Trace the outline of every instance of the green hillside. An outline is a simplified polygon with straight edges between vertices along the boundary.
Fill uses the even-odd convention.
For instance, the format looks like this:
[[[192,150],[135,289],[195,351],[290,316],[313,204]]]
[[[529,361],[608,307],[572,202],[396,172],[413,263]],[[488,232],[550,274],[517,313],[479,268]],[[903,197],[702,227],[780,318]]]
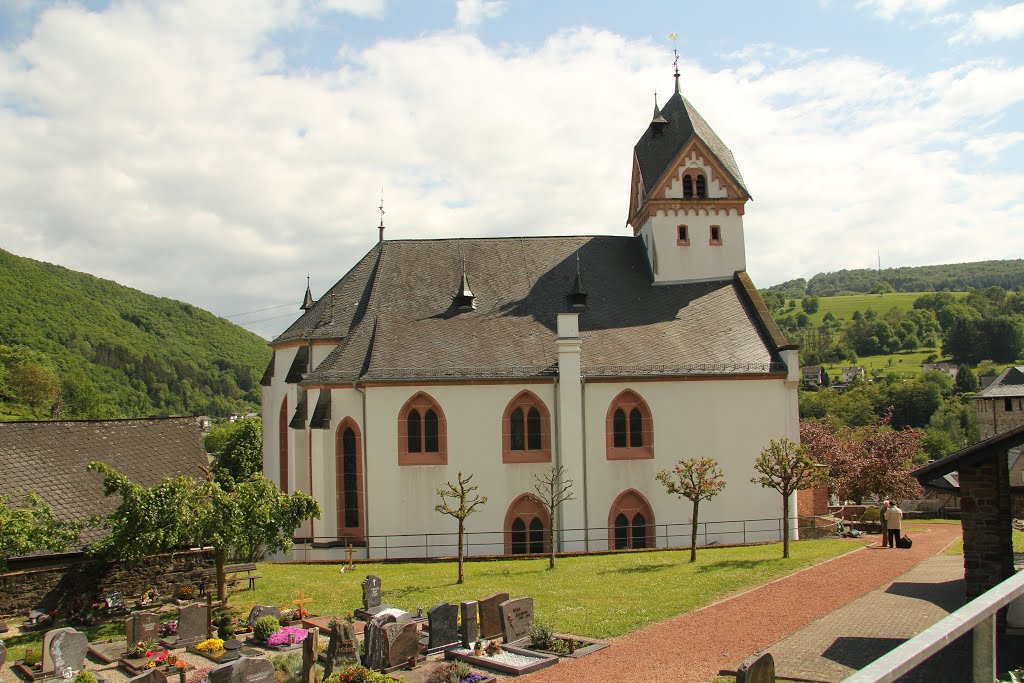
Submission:
[[[816,313],[809,315],[810,320],[812,325],[821,325],[825,314],[831,312],[838,320],[843,321],[851,320],[854,312],[859,311],[863,313],[870,309],[874,310],[880,314],[884,314],[895,308],[902,313],[912,310],[914,302],[921,296],[922,292],[891,292],[883,294],[859,294],[823,297],[819,297],[819,308]],[[952,292],[953,296],[958,297],[966,296],[967,292]]]
[[[182,414],[223,416],[230,412],[248,412],[258,409],[260,397],[259,379],[272,353],[263,338],[184,302],[152,296],[107,280],[0,251],[0,394],[0,419],[41,418],[100,418]]]

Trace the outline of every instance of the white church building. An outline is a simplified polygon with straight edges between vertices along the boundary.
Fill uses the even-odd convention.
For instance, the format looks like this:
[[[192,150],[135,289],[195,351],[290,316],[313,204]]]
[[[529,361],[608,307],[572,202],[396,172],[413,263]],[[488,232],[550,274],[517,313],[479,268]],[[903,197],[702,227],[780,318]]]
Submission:
[[[272,343],[274,356],[263,379],[264,470],[284,491],[307,491],[321,503],[323,517],[299,528],[293,558],[341,559],[351,543],[358,558],[454,555],[456,520],[436,512],[437,490],[463,472],[489,501],[467,520],[470,554],[541,553],[549,519],[529,497],[539,475],[563,465],[576,495],[559,510],[557,546],[564,551],[689,545],[690,503],[668,494],[654,476],[683,458],[712,457],[719,461],[728,485],[718,497],[701,504],[701,544],[780,539],[781,502],[778,493],[751,483],[754,460],[771,439],[798,439],[798,349],[783,337],[746,273],[743,215],[750,196],[731,152],[680,92],[677,72],[675,94],[655,114],[634,149],[628,220],[633,235],[401,240],[381,240],[316,302],[307,288],[302,315]]]

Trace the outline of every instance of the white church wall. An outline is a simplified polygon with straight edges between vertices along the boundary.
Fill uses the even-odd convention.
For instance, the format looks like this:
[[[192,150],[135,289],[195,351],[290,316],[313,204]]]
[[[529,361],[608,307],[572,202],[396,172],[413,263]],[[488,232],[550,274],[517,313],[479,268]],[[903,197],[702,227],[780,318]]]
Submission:
[[[668,208],[655,211],[641,231],[648,248],[649,259],[654,263],[652,240],[656,246],[657,262],[656,283],[674,283],[721,279],[731,279],[736,271],[745,270],[745,248],[742,218],[737,209],[717,209],[698,208],[682,209]],[[687,225],[689,245],[678,244],[678,225]],[[720,226],[721,244],[710,244],[711,226]]]

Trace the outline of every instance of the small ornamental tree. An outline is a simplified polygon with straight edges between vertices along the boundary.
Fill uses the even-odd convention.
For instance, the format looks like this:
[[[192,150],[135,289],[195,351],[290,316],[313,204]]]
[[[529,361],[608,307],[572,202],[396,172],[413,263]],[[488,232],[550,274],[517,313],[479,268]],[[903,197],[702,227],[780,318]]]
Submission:
[[[122,503],[102,521],[111,534],[89,546],[90,554],[132,560],[185,547],[210,545],[214,548],[217,576],[218,600],[227,603],[225,563],[233,550],[250,559],[260,552],[288,551],[291,547],[293,531],[308,517],[320,518],[320,504],[302,491],[286,495],[260,473],[240,482],[233,482],[231,491],[222,487],[209,472],[200,480],[183,475],[173,479],[167,478],[153,487],[142,487],[105,463],[90,462],[87,469],[103,474],[105,495],[120,494]]]
[[[549,557],[549,569],[555,569],[555,541],[554,534],[556,526],[556,513],[559,506],[563,503],[575,499],[573,492],[570,490],[573,484],[573,480],[565,478],[566,471],[563,465],[552,467],[543,474],[534,476],[536,481],[535,488],[536,494],[530,494],[531,498],[547,511],[550,523],[548,531]]]
[[[49,503],[32,491],[18,499],[12,496],[0,496],[0,571],[6,570],[8,558],[23,556],[41,548],[55,552],[63,552],[77,541],[82,524],[75,522],[65,522],[56,518]]]
[[[751,479],[752,483],[777,490],[782,496],[783,502],[783,558],[789,558],[789,514],[790,498],[796,491],[814,486],[824,478],[824,472],[810,458],[800,445],[786,438],[777,441],[772,439],[766,448],[762,450],[754,465],[755,469],[760,475]]]
[[[460,470],[457,477],[457,485],[452,482],[446,482],[446,488],[440,488],[436,491],[442,502],[434,507],[439,513],[453,517],[458,520],[458,584],[464,583],[464,546],[465,520],[481,506],[487,503],[487,496],[471,495],[479,487],[469,485],[473,475],[464,478]]]
[[[702,500],[708,500],[719,494],[727,485],[717,460],[710,458],[691,458],[679,460],[673,471],[663,470],[657,473],[656,477],[665,487],[668,493],[684,497],[692,502],[691,535],[691,547],[690,562],[695,562],[696,556],[699,505]]]

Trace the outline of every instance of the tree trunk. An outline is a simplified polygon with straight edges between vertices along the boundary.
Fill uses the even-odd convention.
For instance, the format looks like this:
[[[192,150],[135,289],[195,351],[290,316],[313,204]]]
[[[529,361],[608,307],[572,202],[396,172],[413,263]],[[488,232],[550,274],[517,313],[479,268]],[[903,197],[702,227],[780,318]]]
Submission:
[[[555,569],[555,515],[554,508],[551,508],[549,534],[549,569]]]
[[[225,564],[225,551],[219,549],[215,549],[215,559],[218,600],[225,606],[227,603],[226,581]]]
[[[464,520],[459,518],[458,529],[458,575],[457,584],[464,584]]]
[[[691,546],[690,563],[695,562],[696,558],[696,548],[698,528],[698,513],[699,501],[693,501],[693,507],[691,527]]]
[[[788,524],[789,512],[789,495],[783,495],[783,558],[790,558],[789,541],[789,528]]]

